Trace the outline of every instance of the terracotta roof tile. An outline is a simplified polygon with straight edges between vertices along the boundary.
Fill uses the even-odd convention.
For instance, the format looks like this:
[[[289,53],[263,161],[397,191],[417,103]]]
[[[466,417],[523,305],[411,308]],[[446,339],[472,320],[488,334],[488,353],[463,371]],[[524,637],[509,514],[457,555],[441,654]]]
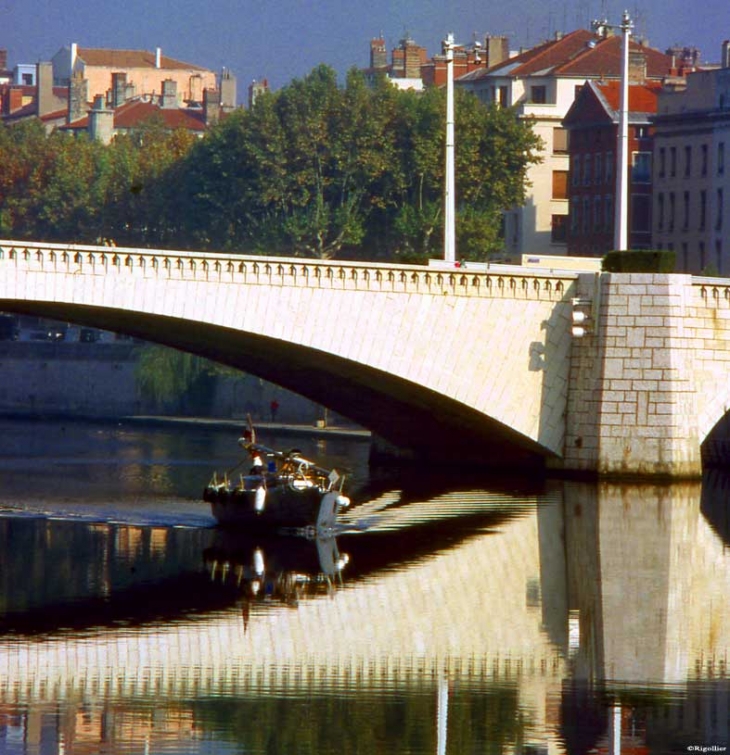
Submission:
[[[122,105],[114,111],[114,129],[133,129],[153,118],[161,118],[165,126],[170,129],[184,128],[190,131],[201,132],[206,130],[203,110],[176,108],[165,109],[154,103],[140,100],[133,100]],[[64,127],[73,130],[87,130],[89,126],[89,116],[85,115]]]
[[[114,124],[116,129],[128,129],[137,127],[142,123],[152,118],[161,118],[166,127],[170,129],[182,128],[193,131],[202,131],[206,129],[203,111],[177,108],[161,108],[156,104],[149,102],[136,100],[126,103],[118,108],[114,114]]]
[[[621,36],[599,38],[591,31],[580,29],[567,34],[560,39],[548,41],[499,63],[485,70],[474,71],[459,78],[460,82],[475,81],[487,76],[499,76],[520,77],[540,75],[555,75],[585,78],[600,76],[620,77],[621,67]],[[646,57],[648,77],[658,79],[667,75],[672,67],[672,57],[647,46],[631,41],[630,50],[643,52]]]
[[[630,84],[629,89],[629,112],[655,113],[657,109],[657,96],[663,86],[658,82],[649,82],[642,84]],[[608,105],[617,112],[620,107],[620,80],[614,80],[605,82],[594,82],[596,87],[600,90]]]
[[[620,36],[612,36],[598,41],[594,47],[586,47],[584,51],[573,59],[557,67],[555,73],[560,75],[585,77],[600,75],[620,77],[621,71],[621,51],[622,41]],[[630,41],[630,52],[642,52],[646,59],[647,77],[652,78],[661,78],[667,75],[672,67],[672,57],[653,48]]]
[[[126,69],[131,68],[156,68],[156,53],[143,50],[118,50],[98,48],[78,48],[77,55],[88,66]],[[198,66],[161,55],[160,65],[162,69],[208,70]]]

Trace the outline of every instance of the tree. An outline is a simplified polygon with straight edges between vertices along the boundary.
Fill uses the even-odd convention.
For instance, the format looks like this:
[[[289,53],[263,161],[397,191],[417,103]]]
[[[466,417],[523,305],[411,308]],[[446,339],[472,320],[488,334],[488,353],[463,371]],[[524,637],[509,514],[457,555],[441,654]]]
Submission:
[[[512,109],[486,106],[471,94],[458,90],[455,94],[457,241],[461,256],[471,259],[483,259],[501,247],[500,230],[502,210],[525,201],[527,167],[539,160],[540,141],[526,121],[520,121]],[[402,92],[398,99],[398,113],[393,125],[399,163],[395,170],[392,200],[386,206],[386,211],[373,219],[369,246],[384,248],[391,254],[408,259],[424,258],[439,253],[443,234],[445,107],[444,93],[432,88],[424,93]]]
[[[434,88],[421,93],[396,89],[383,79],[368,87],[361,73],[353,69],[340,87],[333,69],[320,65],[304,78],[258,99],[252,109],[231,114],[199,140],[182,131],[169,133],[160,121],[152,121],[132,135],[119,136],[108,146],[59,134],[46,137],[40,122],[0,129],[0,229],[6,235],[93,242],[103,237],[122,244],[330,258],[336,256],[414,260],[439,254],[443,232],[445,93]],[[470,94],[456,90],[457,243],[464,258],[483,259],[500,247],[501,211],[524,201],[527,168],[536,161],[539,142],[527,121],[521,121],[511,109],[486,106]]]

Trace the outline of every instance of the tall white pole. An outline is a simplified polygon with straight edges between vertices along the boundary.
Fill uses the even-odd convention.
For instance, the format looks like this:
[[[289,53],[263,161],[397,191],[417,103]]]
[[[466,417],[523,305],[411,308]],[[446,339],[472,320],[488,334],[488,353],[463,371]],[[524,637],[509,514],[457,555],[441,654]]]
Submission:
[[[449,697],[448,680],[443,670],[439,677],[438,687],[437,708],[437,755],[446,755],[446,751],[448,727],[448,703]]]
[[[614,236],[614,249],[619,250],[628,250],[628,132],[629,90],[628,74],[629,66],[629,41],[632,25],[628,11],[624,11],[620,28],[622,33],[622,53],[619,128],[617,148],[616,201]]]
[[[444,43],[444,48],[446,55],[446,72],[447,76],[446,89],[447,98],[446,107],[445,169],[444,212],[444,260],[448,262],[455,262],[456,257],[455,224],[455,146],[454,123],[454,90],[453,73],[454,51],[454,35],[449,33]]]

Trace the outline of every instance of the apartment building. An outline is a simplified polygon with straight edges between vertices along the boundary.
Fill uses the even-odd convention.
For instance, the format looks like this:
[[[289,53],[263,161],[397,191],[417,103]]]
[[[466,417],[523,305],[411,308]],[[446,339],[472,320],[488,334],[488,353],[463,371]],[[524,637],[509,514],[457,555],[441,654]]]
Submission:
[[[525,254],[547,254],[566,255],[568,250],[569,198],[566,190],[557,191],[570,172],[568,133],[562,122],[577,95],[587,80],[619,80],[621,75],[621,37],[606,33],[599,35],[587,30],[576,30],[506,59],[488,68],[471,72],[457,79],[456,83],[472,92],[486,103],[514,108],[520,118],[529,120],[544,145],[540,163],[531,167],[528,172],[528,196],[525,203],[506,212],[504,217],[505,251],[510,257]],[[630,52],[635,70],[641,72],[644,81],[660,81],[671,72],[674,62],[672,57],[636,41],[631,41]]]
[[[654,119],[653,216],[653,241],[656,248],[674,250],[677,257],[677,270],[681,272],[730,275],[730,41],[722,44],[721,68],[694,72],[688,75],[684,87],[662,91],[659,95],[656,115]]]
[[[569,173],[553,171],[553,200],[569,198],[569,223],[567,231],[567,254],[579,256],[601,256],[613,249],[616,205],[616,176],[618,169],[616,152],[620,111],[620,81],[586,81],[562,122],[568,132],[570,166]],[[659,82],[629,84],[628,119],[628,241],[630,249],[646,249],[651,247],[652,152],[653,130],[651,119],[657,109],[657,98],[662,86]]]
[[[236,107],[236,78],[225,68],[219,77],[207,69],[163,56],[159,47],[156,52],[87,48],[80,48],[75,44],[59,51],[51,61],[33,65],[33,74],[21,84],[15,82],[0,84],[0,118],[10,124],[29,118],[40,118],[49,132],[57,128],[73,133],[89,132],[93,138],[108,143],[116,134],[132,131],[154,116],[171,130],[182,128],[199,135]]]
[[[110,105],[112,97],[118,96],[112,88],[113,75],[122,71],[125,75],[125,100],[144,95],[161,95],[163,81],[170,80],[175,81],[178,105],[189,103],[202,103],[204,90],[217,87],[216,75],[212,70],[164,56],[160,47],[153,52],[142,50],[125,50],[81,47],[74,43],[61,49],[51,58],[55,86],[69,86],[74,75],[80,75],[87,83],[87,97],[92,103],[98,95],[103,95]]]

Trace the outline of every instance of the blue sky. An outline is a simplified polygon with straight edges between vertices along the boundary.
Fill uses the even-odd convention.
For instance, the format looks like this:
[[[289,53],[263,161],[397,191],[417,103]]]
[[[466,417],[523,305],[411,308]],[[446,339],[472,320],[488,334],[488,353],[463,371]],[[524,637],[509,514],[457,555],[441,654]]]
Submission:
[[[722,41],[730,37],[730,1],[706,0],[700,5],[682,0],[648,0],[642,5],[610,0],[580,0],[545,2],[534,0],[488,3],[475,0],[316,0],[168,0],[76,0],[70,4],[55,0],[0,0],[0,48],[7,48],[10,66],[50,59],[60,47],[76,41],[80,46],[155,50],[159,46],[166,55],[218,71],[225,66],[237,76],[239,100],[244,102],[249,81],[266,77],[274,89],[304,75],[319,63],[328,63],[342,75],[352,66],[365,67],[368,62],[370,39],[382,33],[390,50],[406,32],[433,55],[448,32],[453,30],[457,42],[468,42],[487,33],[509,35],[512,49],[535,44],[558,32],[588,26],[591,19],[601,16],[617,24],[625,8],[636,21],[636,27],[654,47],[662,49],[677,43],[699,47],[704,61],[717,62]]]

